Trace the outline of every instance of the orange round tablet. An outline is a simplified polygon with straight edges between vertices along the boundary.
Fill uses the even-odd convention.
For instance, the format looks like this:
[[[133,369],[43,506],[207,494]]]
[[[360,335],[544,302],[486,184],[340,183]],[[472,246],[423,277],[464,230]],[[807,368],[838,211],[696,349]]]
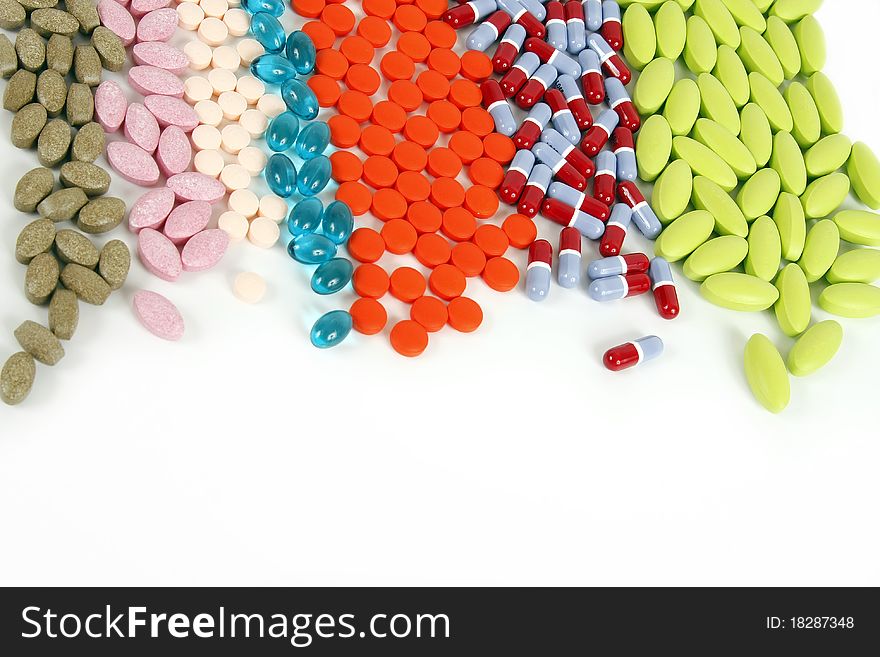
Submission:
[[[427,161],[427,154],[424,148],[413,142],[407,141],[397,142],[392,155],[393,160],[400,170],[417,171],[424,171]]]
[[[467,297],[459,297],[450,301],[447,308],[448,318],[448,322],[451,327],[461,332],[468,333],[476,330],[481,324],[483,320],[483,313],[481,307],[473,300]]]
[[[427,70],[420,73],[416,81],[417,84],[422,93],[424,99],[429,102],[446,98],[449,92],[450,84],[448,80],[437,71]]]
[[[455,266],[448,264],[442,264],[434,268],[429,277],[429,287],[434,294],[443,299],[449,300],[461,296],[466,287],[466,280],[464,274]]]
[[[484,81],[490,77],[493,72],[493,64],[489,57],[483,52],[472,50],[467,50],[461,57],[461,73],[465,78],[478,83]]]
[[[359,91],[350,90],[342,93],[337,103],[337,107],[341,113],[350,117],[359,123],[364,123],[370,118],[372,111],[372,103],[369,97],[365,94]]]
[[[417,240],[417,234],[415,230],[408,221],[401,219],[392,219],[384,224],[380,232],[385,242],[386,250],[392,253],[399,255],[410,252],[414,247]]]
[[[422,92],[416,84],[408,80],[396,80],[389,85],[388,94],[388,99],[396,103],[407,112],[411,112],[418,108],[422,102],[423,98]]]
[[[457,38],[455,30],[446,23],[440,20],[432,20],[426,26],[423,32],[433,47],[450,49],[455,45]],[[445,13],[446,9],[442,12]]]
[[[506,258],[502,257],[493,257],[488,260],[482,275],[483,279],[491,288],[502,292],[506,292],[514,288],[517,284],[519,280],[519,272],[515,264]]]
[[[411,303],[422,296],[426,289],[426,282],[424,276],[417,270],[411,267],[399,267],[393,271],[390,277],[390,291],[393,296],[407,303]]]
[[[387,21],[392,17],[396,8],[396,4],[395,0],[363,0],[362,5],[362,9],[366,15],[378,17]]]
[[[425,148],[430,148],[435,144],[439,136],[439,128],[426,116],[416,115],[410,117],[406,122],[403,129],[403,134],[407,139],[416,143]]]
[[[380,302],[375,299],[363,297],[356,300],[352,305],[348,313],[352,316],[353,328],[360,333],[367,335],[373,335],[381,332],[387,322],[387,312]]]
[[[338,82],[327,75],[317,74],[310,77],[307,82],[309,87],[315,95],[320,107],[325,108],[335,106],[341,93]]]
[[[407,211],[407,220],[412,224],[419,234],[427,234],[434,233],[441,228],[442,220],[442,213],[432,204],[426,201],[411,203]]]
[[[415,321],[411,320],[402,320],[395,325],[391,330],[390,335],[390,342],[395,351],[404,356],[409,357],[416,357],[423,353],[428,344],[428,336],[425,328]]]
[[[414,301],[411,307],[410,314],[411,319],[419,323],[427,332],[436,332],[443,328],[447,322],[448,317],[446,304],[436,297],[426,296],[422,296]]]
[[[389,277],[385,270],[379,265],[372,263],[366,263],[358,266],[354,271],[352,277],[352,284],[357,294],[362,297],[377,299],[381,297],[388,291],[390,283]]]
[[[406,113],[400,106],[393,102],[385,100],[378,103],[374,106],[371,118],[373,123],[385,127],[393,133],[399,132],[403,127],[407,118]]]
[[[360,182],[354,181],[348,181],[340,184],[336,192],[335,199],[343,202],[351,209],[353,216],[360,216],[366,213],[370,209],[372,198],[370,190]]]
[[[362,174],[362,164],[360,158],[350,151],[337,151],[329,156],[331,167],[331,174],[334,180],[339,183],[359,180]]]
[[[393,135],[387,128],[376,125],[371,125],[364,128],[359,141],[359,145],[362,151],[369,156],[374,155],[389,156],[393,151],[395,144],[395,140]]]
[[[381,48],[387,45],[391,39],[392,33],[391,28],[385,20],[376,16],[367,15],[359,21],[357,28],[357,34],[365,39],[375,48]]]
[[[472,133],[481,138],[486,136],[494,131],[494,119],[486,110],[481,107],[468,107],[462,111],[462,128]]]
[[[460,72],[461,64],[459,57],[452,50],[443,48],[435,48],[428,57],[427,62],[429,68],[436,71],[451,80]]]
[[[451,249],[449,243],[441,236],[434,233],[425,233],[418,238],[413,253],[420,263],[427,267],[432,268],[448,262],[451,255]]]
[[[355,24],[355,17],[352,11],[346,6],[339,4],[332,4],[326,6],[321,15],[321,20],[326,24],[339,36],[344,36],[350,33]]]
[[[331,143],[338,148],[349,148],[358,143],[361,130],[358,124],[355,120],[348,116],[338,114],[329,118],[327,122],[330,129],[331,137]]]
[[[395,26],[402,32],[421,32],[425,27],[427,23],[427,18],[424,12],[419,8],[411,4],[398,5],[392,20]]]
[[[491,188],[481,185],[475,185],[466,190],[464,206],[478,218],[482,219],[486,219],[493,216],[498,211],[499,205],[499,199],[496,192]],[[499,227],[497,230],[503,235],[504,234]]]
[[[408,208],[406,199],[398,192],[394,189],[390,188],[385,188],[377,190],[373,195],[371,210],[375,217],[383,221],[387,221],[395,219],[400,219],[404,217]]]
[[[442,219],[441,230],[446,236],[455,241],[461,242],[469,240],[473,235],[476,229],[476,221],[472,215],[466,210],[460,207],[454,207],[446,210],[443,214]]]
[[[369,157],[364,161],[363,170],[363,180],[368,184],[377,189],[393,186],[398,174],[398,170],[396,166],[388,157],[375,155]]]
[[[301,16],[309,18],[316,18],[321,15],[326,5],[325,0],[292,0],[291,5],[295,12]]]
[[[484,253],[481,249],[471,242],[460,242],[453,247],[450,256],[451,263],[458,267],[466,277],[472,277],[479,276],[485,267],[487,259]]]
[[[504,165],[511,162],[516,153],[516,148],[512,140],[508,137],[499,133],[494,132],[483,137],[483,148],[486,156]]]
[[[350,255],[356,260],[363,263],[372,263],[378,260],[383,254],[385,250],[384,241],[377,231],[366,227],[361,227],[354,230],[347,243],[347,248]]]
[[[449,148],[454,151],[465,164],[469,164],[478,158],[483,154],[483,144],[480,138],[470,132],[462,130],[453,134],[449,140]]]
[[[428,158],[427,169],[430,174],[438,178],[455,178],[460,172],[462,168],[462,164],[461,160],[455,152],[448,148],[444,147],[437,147],[428,154]]]
[[[505,232],[500,228],[491,224],[483,224],[477,228],[473,237],[473,242],[485,253],[488,258],[497,257],[503,255],[506,251],[509,245],[509,241]]]
[[[479,106],[482,100],[482,94],[479,87],[473,82],[463,79],[458,79],[451,83],[449,93],[449,100],[463,111],[467,108]]]
[[[468,168],[468,177],[475,185],[482,185],[491,189],[497,189],[504,180],[505,172],[501,165],[496,161],[487,157],[482,157],[473,161]]]
[[[397,45],[397,49],[407,55],[415,62],[424,62],[431,50],[431,44],[424,35],[418,32],[404,32],[398,40]]]
[[[388,81],[410,80],[415,72],[414,62],[410,57],[399,51],[390,51],[383,56],[380,62],[380,69],[385,77]]]
[[[371,66],[364,64],[353,64],[349,68],[345,76],[345,82],[350,90],[361,92],[367,96],[371,96],[376,93],[381,83],[381,79],[379,75]]]
[[[424,12],[427,18],[433,21],[442,17],[448,9],[448,2],[445,0],[415,0],[415,5]]]
[[[519,214],[511,214],[502,222],[502,229],[507,236],[511,246],[520,249],[527,249],[537,237],[537,229],[533,220],[525,215]]]
[[[461,111],[454,105],[446,100],[437,100],[430,103],[428,107],[427,115],[437,126],[441,133],[451,133],[459,128],[461,119]]]
[[[437,207],[446,209],[461,206],[465,197],[465,193],[462,185],[452,178],[441,177],[434,180],[431,187],[431,200]]]
[[[333,47],[337,35],[326,25],[319,21],[309,21],[302,26],[301,31],[307,34],[312,41],[317,51]]]
[[[329,48],[317,52],[315,64],[315,70],[320,73],[336,80],[341,80],[347,71],[349,66],[348,60],[338,51]]]
[[[399,173],[397,180],[395,184],[395,189],[410,203],[424,201],[429,198],[431,186],[429,181],[421,172],[413,171],[404,171]]]
[[[347,59],[352,64],[370,64],[374,55],[374,48],[370,42],[361,36],[353,35],[343,39],[340,45],[340,51]]]

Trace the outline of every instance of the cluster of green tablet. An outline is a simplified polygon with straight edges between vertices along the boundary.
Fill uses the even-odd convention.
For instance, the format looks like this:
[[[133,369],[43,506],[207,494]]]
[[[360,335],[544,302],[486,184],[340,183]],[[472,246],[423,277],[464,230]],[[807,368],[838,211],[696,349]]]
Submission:
[[[818,324],[808,331],[812,317],[811,283],[823,286],[817,303],[825,312],[844,317],[869,317],[880,314],[880,289],[871,284],[880,277],[880,250],[860,248],[880,245],[880,215],[857,207],[857,200],[872,209],[880,209],[880,161],[864,143],[853,143],[843,134],[843,111],[834,85],[822,71],[827,56],[823,31],[813,14],[823,0],[629,0],[622,20],[626,55],[631,66],[640,71],[633,94],[634,103],[645,118],[635,146],[641,179],[654,184],[651,204],[665,228],[656,243],[656,253],[672,262],[683,261],[684,276],[701,283],[701,294],[714,304],[742,312],[774,309],[781,330],[798,341],[785,364],[770,340],[754,338],[746,349],[747,378],[757,399],[775,413],[785,408],[789,398],[789,373],[802,376],[818,369],[834,356],[843,334],[836,322]]]

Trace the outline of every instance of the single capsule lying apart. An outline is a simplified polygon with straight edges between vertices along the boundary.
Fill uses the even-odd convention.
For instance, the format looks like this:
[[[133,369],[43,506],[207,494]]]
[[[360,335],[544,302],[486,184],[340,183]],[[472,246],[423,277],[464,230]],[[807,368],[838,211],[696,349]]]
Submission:
[[[250,66],[250,70],[253,75],[266,84],[280,85],[293,78],[296,74],[296,70],[288,59],[280,55],[267,53],[259,56],[254,59]]]
[[[301,75],[306,75],[312,72],[314,68],[316,60],[316,49],[312,40],[306,33],[297,30],[290,33],[287,39],[285,52],[287,57],[293,65],[296,71]]]
[[[299,132],[299,121],[295,114],[289,111],[285,111],[273,118],[268,127],[265,134],[266,143],[272,152],[283,152],[291,148],[296,141],[297,136]]]
[[[287,226],[289,231],[294,237],[308,233],[314,233],[318,228],[321,223],[324,210],[322,202],[317,198],[306,198],[297,203],[290,211],[287,221]]]
[[[258,12],[251,17],[251,31],[254,37],[263,47],[269,53],[280,53],[285,48],[285,32],[283,27],[277,18],[266,12]]]
[[[288,254],[294,259],[304,264],[320,264],[326,262],[335,257],[337,250],[337,246],[325,236],[312,233],[306,233],[292,239],[288,245]]]
[[[546,240],[540,239],[533,242],[529,247],[527,271],[525,281],[527,297],[533,301],[543,301],[549,294],[551,279],[552,256],[553,250],[551,244]]]
[[[332,167],[328,157],[320,155],[312,159],[307,160],[301,167],[299,176],[297,182],[297,189],[304,196],[313,196],[319,193],[328,185],[332,171]]]
[[[582,256],[581,249],[581,233],[573,227],[564,227],[560,233],[560,241],[559,245],[557,278],[559,285],[565,288],[574,288],[580,282],[580,269]]]
[[[281,197],[286,198],[291,196],[297,187],[297,171],[293,163],[286,155],[280,153],[276,153],[269,158],[264,173],[267,183],[272,192]]]
[[[353,272],[353,268],[352,264],[348,259],[337,257],[321,264],[314,272],[311,279],[311,287],[314,292],[318,294],[325,295],[333,294],[340,291],[350,282]]]
[[[308,124],[299,132],[294,145],[296,153],[304,160],[312,159],[324,153],[330,141],[330,132],[328,124],[322,121],[316,121]]]
[[[318,319],[313,326],[310,333],[310,339],[312,344],[316,347],[323,349],[333,347],[341,343],[349,334],[352,328],[352,320],[351,316],[347,311],[335,310],[325,314]]]
[[[322,222],[324,235],[338,245],[343,244],[347,241],[353,231],[353,215],[348,205],[341,201],[333,201],[328,206],[324,214]]]
[[[658,257],[651,261],[649,273],[652,283],[653,294],[658,312],[662,318],[670,320],[676,318],[680,312],[680,305],[670,265],[664,258]]]
[[[607,369],[615,372],[630,368],[658,357],[662,354],[664,346],[662,340],[656,336],[647,336],[642,338],[616,346],[606,351],[603,357],[603,363]]]
[[[308,86],[299,80],[293,78],[289,78],[282,84],[281,91],[281,95],[287,107],[299,117],[308,120],[312,120],[317,116],[319,109],[317,98]]]

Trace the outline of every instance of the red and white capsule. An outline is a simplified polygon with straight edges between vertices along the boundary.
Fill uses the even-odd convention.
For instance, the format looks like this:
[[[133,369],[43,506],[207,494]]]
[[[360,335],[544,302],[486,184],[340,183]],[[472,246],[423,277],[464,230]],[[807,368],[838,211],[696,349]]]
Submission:
[[[528,262],[525,280],[526,294],[532,301],[543,301],[549,295],[551,280],[552,256],[553,251],[551,244],[546,240],[540,239],[535,241],[530,245],[528,253]]]
[[[483,22],[471,32],[466,41],[466,45],[469,50],[473,50],[481,52],[485,52],[511,24],[511,20],[509,15],[502,11],[495,11]]]
[[[614,201],[616,193],[616,186],[617,182],[616,175],[616,157],[614,153],[609,151],[601,151],[596,158],[596,173],[593,182],[593,197],[609,207]]]
[[[606,225],[606,229],[599,246],[599,251],[602,256],[607,257],[611,257],[619,255],[622,249],[632,217],[632,210],[626,205],[622,203],[618,203],[612,208],[610,217]]]
[[[547,32],[546,38],[548,43],[554,48],[558,50],[566,50],[568,46],[567,33],[564,15],[564,10],[562,4],[556,0],[550,0],[546,5],[546,20],[544,21]]]
[[[514,96],[521,90],[528,80],[538,69],[541,65],[539,58],[533,53],[523,53],[501,79],[500,84],[506,98],[510,98]]]
[[[452,8],[443,15],[442,20],[457,30],[481,21],[497,9],[495,0],[473,0]]]
[[[576,78],[566,75],[560,75],[556,81],[555,86],[563,95],[579,130],[583,131],[591,127],[593,120],[585,98],[580,91],[576,82]],[[573,142],[574,144],[579,140],[580,134]]]
[[[609,140],[613,131],[617,126],[619,119],[617,113],[609,109],[602,111],[596,119],[593,125],[586,133],[580,145],[581,150],[590,157],[596,157]]]
[[[493,119],[495,127],[495,131],[509,137],[516,131],[517,125],[510,106],[507,101],[498,82],[493,79],[488,79],[483,82],[480,87],[482,95],[482,102],[483,106],[489,113]]]
[[[535,158],[530,150],[519,150],[514,157],[506,173],[499,190],[499,195],[502,202],[511,205],[515,205],[522,194],[535,163]]]
[[[610,214],[610,210],[608,206],[583,192],[577,190],[560,182],[554,182],[548,187],[547,196],[559,200],[565,204],[578,209],[596,218],[602,222],[606,222],[609,218]]]
[[[593,240],[599,239],[603,234],[605,226],[599,219],[566,204],[556,199],[548,197],[544,199],[541,208],[542,216],[560,225],[575,228],[582,235]]]
[[[573,144],[555,129],[548,127],[542,133],[540,140],[548,144],[561,155],[568,162],[587,179],[591,178],[595,171],[595,167],[592,161],[581,151]]]
[[[635,273],[646,273],[649,269],[649,259],[644,253],[633,253],[620,256],[605,257],[591,262],[588,266],[587,272],[589,277],[594,280],[614,276],[622,276]]]
[[[586,46],[586,31],[584,10],[580,0],[568,0],[564,6],[564,12],[566,21],[568,52],[575,56],[583,50]]]
[[[557,70],[559,74],[565,74],[575,77],[581,76],[581,68],[577,61],[566,53],[553,47],[552,45],[540,39],[534,38],[527,38],[524,44],[525,51],[535,52],[541,60],[543,62],[552,66]]]
[[[625,127],[618,127],[613,131],[612,138],[612,142],[614,146],[614,153],[617,160],[617,176],[618,180],[635,181],[638,176],[637,164],[634,146],[633,133]]]
[[[651,261],[649,273],[652,283],[653,294],[658,312],[662,318],[669,320],[676,318],[680,312],[679,301],[670,265],[664,258],[657,257]]]
[[[514,24],[508,27],[495,51],[492,61],[494,73],[505,74],[513,65],[519,55],[526,37],[525,29],[520,25]]]
[[[509,14],[514,22],[523,26],[529,36],[540,39],[543,39],[546,33],[546,29],[542,23],[522,5],[516,0],[494,0],[494,4],[496,4],[498,9],[502,10]]]
[[[542,99],[545,93],[555,81],[557,77],[557,70],[554,66],[545,63],[540,65],[537,70],[529,79],[516,95],[516,102],[522,109],[529,109]]]
[[[581,244],[582,237],[579,231],[573,227],[564,227],[560,233],[557,279],[559,285],[565,288],[573,288],[577,286],[580,280]]]
[[[532,151],[538,161],[550,167],[556,179],[578,190],[585,190],[587,186],[587,179],[569,163],[556,151],[548,144],[544,142],[539,142],[532,147]]]
[[[626,128],[634,133],[639,130],[641,123],[640,117],[630,97],[623,84],[617,78],[607,78],[605,82],[607,96],[610,107],[617,113],[620,120],[619,125]]]
[[[548,105],[544,103],[538,103],[531,110],[520,127],[514,135],[513,140],[517,149],[531,149],[538,140],[549,123],[551,119],[552,113]]]
[[[619,51],[623,48],[624,40],[621,22],[621,15],[620,8],[616,0],[604,0],[602,7],[603,21],[601,31],[602,36],[615,51]]]
[[[649,276],[643,273],[633,273],[625,275],[612,276],[593,280],[588,289],[588,293],[595,301],[604,302],[612,301],[644,294],[652,287]]]
[[[662,230],[662,225],[653,210],[644,198],[637,186],[632,181],[624,181],[618,185],[618,198],[629,206],[633,211],[632,220],[643,235],[652,240],[657,238]]]
[[[564,136],[570,143],[575,144],[580,140],[581,133],[576,121],[562,92],[557,88],[551,88],[545,93],[544,100],[552,110],[551,122],[555,130]]]
[[[548,187],[552,180],[552,171],[548,166],[539,163],[534,165],[528,179],[517,206],[520,213],[532,218],[537,214],[546,193]]]
[[[614,51],[601,35],[594,33],[588,35],[587,40],[588,46],[598,55],[601,67],[606,74],[619,80],[624,84],[628,84],[632,77],[631,71],[624,62],[622,58]]]
[[[586,100],[593,105],[601,104],[605,99],[605,94],[604,79],[600,67],[600,62],[598,54],[592,49],[588,48],[581,51],[578,56],[578,60],[582,70],[581,78],[581,82]]]
[[[658,336],[647,336],[642,338],[616,346],[606,351],[603,357],[603,364],[609,370],[615,372],[627,369],[658,357],[663,353],[663,342]]]

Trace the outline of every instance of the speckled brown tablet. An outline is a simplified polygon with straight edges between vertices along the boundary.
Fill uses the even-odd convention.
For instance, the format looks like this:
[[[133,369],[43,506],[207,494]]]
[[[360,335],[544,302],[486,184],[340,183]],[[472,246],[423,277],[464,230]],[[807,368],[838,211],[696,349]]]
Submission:
[[[5,404],[15,405],[23,401],[28,395],[32,387],[35,378],[36,368],[34,359],[28,352],[17,352],[8,358],[0,372],[0,398]]]
[[[53,34],[60,34],[65,36],[72,37],[79,29],[79,22],[68,12],[54,8],[45,8],[34,10],[30,15],[30,21],[33,28],[41,35],[47,38]]]
[[[91,34],[94,29],[100,24],[94,0],[66,0],[65,5],[68,12],[76,18],[79,23],[79,29],[82,34]]]
[[[32,102],[34,98],[36,87],[36,75],[29,71],[20,69],[11,76],[4,92],[3,101],[4,109],[9,111],[16,112],[24,106]]]
[[[66,109],[67,118],[70,125],[76,127],[81,126],[93,120],[94,108],[94,100],[91,89],[88,85],[80,83],[72,83],[69,88]]]
[[[126,51],[121,39],[115,33],[103,26],[98,26],[93,32],[91,38],[91,44],[97,52],[105,69],[114,72],[122,70],[126,60]]]
[[[54,117],[58,116],[64,109],[66,102],[68,88],[63,76],[56,71],[50,69],[42,72],[38,75],[36,94],[38,102],[45,108],[49,116]]]
[[[30,103],[19,110],[12,119],[10,132],[12,144],[18,148],[32,148],[48,119],[48,114],[46,109],[41,103]]]
[[[104,152],[106,141],[104,130],[97,122],[90,122],[80,128],[74,138],[71,149],[71,158],[76,161],[93,163]]]
[[[67,187],[79,187],[89,196],[99,196],[104,194],[109,190],[110,178],[109,173],[101,167],[92,163],[77,161],[71,161],[62,165],[60,171],[60,182]]]
[[[15,49],[19,59],[19,63],[21,67],[32,72],[37,72],[43,68],[46,60],[46,42],[35,30],[28,28],[24,28],[18,32],[15,42]]]
[[[38,9],[51,8],[58,6],[58,0],[17,0],[28,12]]]
[[[101,252],[98,268],[99,273],[113,290],[121,288],[127,277],[131,263],[131,255],[128,246],[120,240],[116,239],[106,243]]]
[[[18,58],[13,44],[5,34],[0,34],[0,75],[4,78],[8,78],[12,76],[18,68]]]
[[[126,206],[121,199],[113,197],[104,197],[91,201],[80,210],[77,220],[77,225],[84,233],[96,234],[108,232],[119,225],[124,218]]]
[[[58,230],[54,241],[57,254],[64,264],[73,263],[81,265],[93,270],[97,266],[99,259],[99,251],[89,238],[77,231],[70,229]]]
[[[96,86],[101,83],[102,69],[102,62],[95,48],[90,45],[77,45],[74,52],[74,74],[77,81],[92,87]]]
[[[102,305],[110,295],[111,289],[108,283],[97,273],[90,269],[72,263],[66,265],[61,272],[61,280],[65,287],[74,292],[81,301],[95,305]]]
[[[70,340],[77,329],[79,312],[77,296],[71,290],[58,288],[50,300],[48,312],[48,327],[61,340]]]
[[[26,13],[24,7],[16,0],[0,0],[0,28],[8,30],[16,30],[20,28],[24,25],[26,18]]]
[[[74,47],[72,39],[62,35],[52,35],[48,41],[46,59],[48,68],[54,70],[58,71],[61,75],[66,76],[72,67]]]
[[[56,223],[73,219],[82,207],[88,203],[88,198],[82,190],[76,187],[59,190],[52,193],[37,205],[37,210],[41,216],[51,220]]]
[[[25,276],[25,296],[32,304],[41,305],[47,303],[57,287],[60,274],[60,265],[53,253],[41,253],[32,259],[27,268]]]
[[[49,168],[39,167],[26,172],[16,185],[13,202],[16,209],[22,212],[34,212],[38,204],[51,193],[55,182],[53,173]]]
[[[39,135],[37,143],[37,152],[40,163],[44,166],[51,167],[57,166],[66,157],[72,138],[70,126],[63,119],[58,118],[48,121]]]
[[[15,254],[16,260],[23,264],[29,264],[33,258],[42,253],[46,253],[51,249],[56,237],[56,231],[54,223],[44,218],[28,223],[19,234],[16,241]]]
[[[54,365],[64,357],[64,350],[57,337],[47,327],[27,319],[13,332],[22,348],[38,361],[47,365]]]

